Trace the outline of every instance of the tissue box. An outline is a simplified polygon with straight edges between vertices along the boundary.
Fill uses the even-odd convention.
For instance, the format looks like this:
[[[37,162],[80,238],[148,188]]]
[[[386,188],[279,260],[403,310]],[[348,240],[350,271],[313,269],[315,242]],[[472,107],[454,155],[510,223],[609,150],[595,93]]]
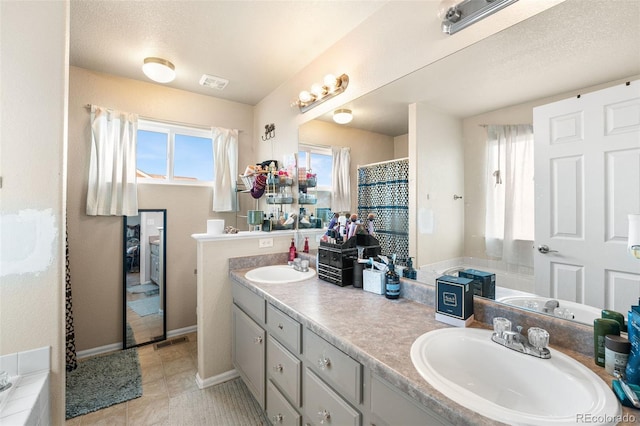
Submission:
[[[468,278],[473,280],[473,289],[474,295],[492,299],[495,299],[495,285],[496,277],[494,273],[491,273],[473,269],[466,269],[458,273],[459,278],[460,277]]]
[[[369,269],[365,269],[363,272],[363,290],[382,295],[385,294],[385,273],[381,271],[377,270]]]
[[[468,326],[473,320],[473,298],[472,279],[445,275],[436,279],[436,320],[455,326]]]

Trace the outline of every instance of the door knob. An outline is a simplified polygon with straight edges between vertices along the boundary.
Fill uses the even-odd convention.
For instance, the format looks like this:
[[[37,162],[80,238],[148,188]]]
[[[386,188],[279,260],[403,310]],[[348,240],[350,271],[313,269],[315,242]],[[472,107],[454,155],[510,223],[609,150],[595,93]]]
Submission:
[[[538,247],[538,251],[543,254],[545,254],[555,252],[557,253],[559,251],[555,250],[551,250],[547,245],[541,245]]]

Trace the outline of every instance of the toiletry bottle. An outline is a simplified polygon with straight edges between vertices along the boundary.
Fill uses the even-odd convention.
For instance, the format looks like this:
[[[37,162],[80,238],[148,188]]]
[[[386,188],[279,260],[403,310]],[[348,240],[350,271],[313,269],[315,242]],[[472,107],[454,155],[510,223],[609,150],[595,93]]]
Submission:
[[[417,272],[413,267],[413,262],[411,257],[409,257],[407,261],[407,267],[404,273],[405,278],[414,279],[414,281],[417,277]]]
[[[398,274],[395,271],[394,265],[391,260],[388,265],[388,269],[385,276],[385,294],[386,298],[391,299],[395,299],[399,298],[400,290],[400,282]]]
[[[594,333],[594,360],[597,365],[604,367],[605,363],[605,335],[620,335],[620,324],[615,320],[610,319],[596,318],[593,325]]]
[[[291,262],[293,262],[296,257],[297,253],[295,245],[294,238],[292,238],[292,241],[289,249],[289,253],[288,260]]]
[[[632,305],[628,313],[627,329],[628,335],[628,339],[631,345],[631,348],[625,372],[626,379],[630,384],[640,385],[640,299],[637,305]]]
[[[631,346],[629,341],[624,337],[613,335],[605,335],[605,369],[609,374],[614,375],[614,371],[617,371],[624,376],[627,364]]]
[[[305,237],[304,245],[303,250],[304,253],[309,253],[309,246],[308,237]]]
[[[623,332],[627,332],[627,327],[625,323],[625,320],[624,315],[618,312],[604,309],[601,313],[601,318],[612,319],[617,321],[620,325],[620,331]]]

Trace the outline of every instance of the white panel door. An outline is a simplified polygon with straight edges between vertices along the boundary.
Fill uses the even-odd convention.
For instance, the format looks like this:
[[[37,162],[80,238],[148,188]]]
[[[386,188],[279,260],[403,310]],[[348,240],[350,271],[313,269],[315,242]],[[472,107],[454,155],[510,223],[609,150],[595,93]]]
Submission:
[[[534,109],[535,164],[535,228],[536,252],[534,258],[536,294],[582,303],[593,306],[625,312],[640,298],[640,263],[626,252],[629,213],[640,213],[640,80],[546,105]]]

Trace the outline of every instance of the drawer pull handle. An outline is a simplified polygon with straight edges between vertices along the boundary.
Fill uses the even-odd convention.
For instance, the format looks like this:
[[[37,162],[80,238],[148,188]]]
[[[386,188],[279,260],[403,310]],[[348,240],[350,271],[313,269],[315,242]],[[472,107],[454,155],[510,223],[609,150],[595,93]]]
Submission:
[[[318,412],[318,417],[320,421],[321,424],[324,424],[325,422],[329,422],[331,418],[330,413],[330,412],[326,410],[323,410]]]
[[[280,330],[283,330],[283,325],[284,324],[280,323],[279,322],[278,327]]]
[[[264,339],[260,336],[254,338],[254,343],[257,344],[261,344],[263,340]]]
[[[278,364],[274,366],[273,369],[278,372],[282,372],[283,371],[283,367],[282,364]]]
[[[272,416],[273,423],[282,423],[283,419],[283,418],[282,414],[278,413],[277,415]]]
[[[330,367],[331,366],[331,362],[329,358],[328,358],[324,355],[322,355],[322,356],[317,362],[320,369],[324,370]]]

